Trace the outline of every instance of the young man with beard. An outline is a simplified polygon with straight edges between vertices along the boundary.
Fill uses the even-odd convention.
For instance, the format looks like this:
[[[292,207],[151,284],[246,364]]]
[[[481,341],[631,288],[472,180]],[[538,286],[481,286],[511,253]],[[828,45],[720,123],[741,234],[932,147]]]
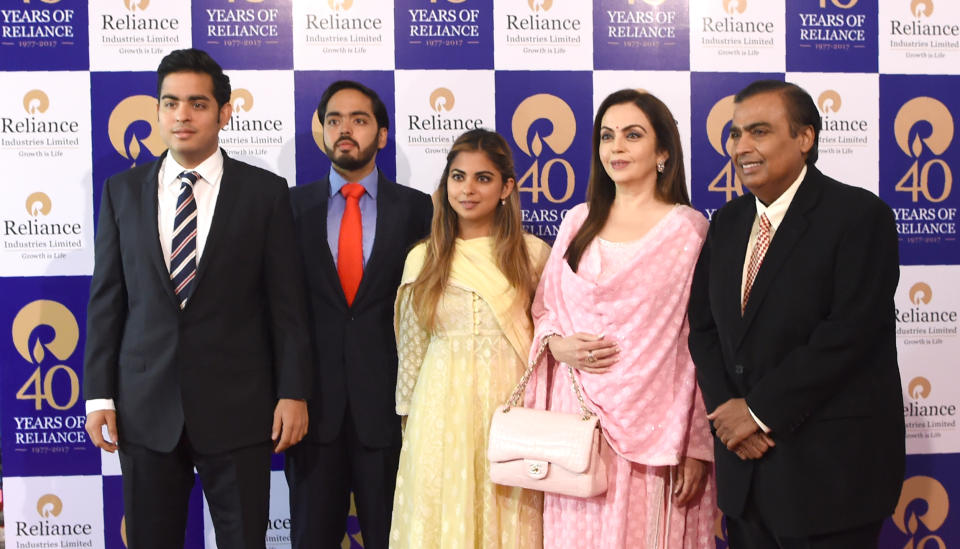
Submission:
[[[393,326],[394,303],[408,249],[429,232],[433,209],[429,196],[386,179],[376,167],[376,155],[386,144],[390,120],[385,106],[374,90],[354,81],[336,81],[323,92],[316,114],[323,127],[323,147],[332,164],[328,178],[292,189],[291,196],[300,248],[307,274],[312,343],[315,353],[315,397],[310,403],[311,424],[306,439],[287,454],[285,469],[290,491],[293,548],[339,547],[345,531],[350,492],[354,493],[365,548],[386,549],[401,442],[400,418],[395,413],[394,398],[397,374],[397,354]]]

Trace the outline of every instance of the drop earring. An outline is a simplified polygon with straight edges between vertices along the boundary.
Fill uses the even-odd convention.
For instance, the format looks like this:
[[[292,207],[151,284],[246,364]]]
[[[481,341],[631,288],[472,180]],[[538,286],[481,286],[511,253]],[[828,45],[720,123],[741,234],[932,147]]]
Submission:
[[[656,166],[657,170],[658,173],[662,174],[664,170],[665,166],[665,162],[663,161],[658,161]]]

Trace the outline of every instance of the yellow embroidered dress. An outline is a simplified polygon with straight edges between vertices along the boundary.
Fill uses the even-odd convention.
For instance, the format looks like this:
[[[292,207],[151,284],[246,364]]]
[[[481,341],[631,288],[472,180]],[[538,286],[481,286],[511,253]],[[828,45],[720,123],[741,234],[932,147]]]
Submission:
[[[539,549],[542,545],[542,494],[498,485],[490,482],[486,454],[489,425],[495,407],[505,402],[523,372],[532,337],[532,327],[525,312],[513,304],[515,293],[494,263],[492,237],[465,240],[458,238],[448,286],[439,303],[433,333],[423,330],[412,307],[409,284],[415,280],[423,264],[425,244],[417,245],[406,258],[402,285],[398,293],[395,319],[399,359],[396,412],[407,417],[397,477],[390,540],[391,549],[468,548]],[[527,234],[527,247],[538,274],[550,252],[547,244]]]

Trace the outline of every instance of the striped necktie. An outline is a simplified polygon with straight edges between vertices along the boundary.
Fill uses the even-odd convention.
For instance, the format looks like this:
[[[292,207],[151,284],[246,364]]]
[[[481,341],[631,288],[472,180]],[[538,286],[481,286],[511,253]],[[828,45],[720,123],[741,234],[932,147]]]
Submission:
[[[741,313],[743,314],[749,299],[753,284],[760,268],[771,241],[771,223],[765,213],[760,215],[759,224],[759,229],[748,267],[747,276],[742,298]]]
[[[197,209],[193,191],[193,187],[199,178],[199,174],[193,171],[180,173],[181,190],[178,198],[175,216],[170,258],[170,274],[181,309],[183,309],[192,292],[197,272]]]

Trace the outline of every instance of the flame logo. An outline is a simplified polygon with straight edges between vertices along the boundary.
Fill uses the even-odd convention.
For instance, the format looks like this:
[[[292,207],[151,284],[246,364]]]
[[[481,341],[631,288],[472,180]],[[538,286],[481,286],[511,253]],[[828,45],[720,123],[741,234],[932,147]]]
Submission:
[[[111,143],[116,151],[122,156],[133,161],[135,165],[144,147],[155,157],[164,151],[166,147],[159,135],[155,122],[158,103],[156,98],[145,95],[136,95],[125,98],[112,111],[108,121],[108,133]],[[142,121],[148,123],[151,130],[146,137],[142,139],[129,130],[132,124]],[[128,132],[132,135],[127,139]]]
[[[722,156],[731,156],[724,144],[723,133],[724,129],[732,119],[734,108],[734,95],[728,95],[717,102],[711,109],[706,120],[706,125],[708,140],[710,144],[716,152]]]
[[[515,143],[526,155],[540,157],[544,141],[558,155],[563,154],[571,145],[576,133],[576,121],[573,111],[567,103],[558,97],[550,94],[537,94],[527,98],[519,104],[512,117],[512,133]],[[528,143],[527,136],[533,123],[541,119],[546,119],[552,123],[551,133],[541,138],[540,133],[535,133],[532,140]]]
[[[821,112],[825,113],[836,112],[840,110],[842,103],[841,95],[834,90],[826,90],[818,96],[817,104]]]
[[[40,516],[46,518],[59,516],[62,510],[63,505],[61,500],[58,496],[51,494],[45,494],[38,499],[37,504],[37,511]]]
[[[912,379],[908,385],[908,393],[909,397],[915,400],[922,398],[927,398],[930,394],[932,386],[929,380],[921,376],[919,376]]]
[[[954,133],[954,120],[948,108],[939,100],[929,97],[916,97],[906,102],[897,113],[894,124],[894,133],[897,144],[905,154],[918,158],[923,149],[923,142],[937,156],[946,151],[952,141]],[[918,132],[913,141],[908,147],[910,131],[916,123],[925,121],[931,125],[931,132],[929,136],[921,138]]]
[[[908,298],[914,305],[927,304],[932,300],[932,289],[927,283],[919,282],[910,287]]]
[[[354,0],[328,0],[328,5],[332,11],[345,11],[349,10],[352,6]]]
[[[26,204],[26,209],[28,214],[34,217],[38,216],[41,214],[45,216],[49,214],[51,210],[52,204],[51,200],[48,195],[42,192],[34,192],[27,197]]]
[[[36,364],[40,364],[48,352],[61,361],[67,360],[73,353],[77,347],[79,339],[79,329],[77,321],[72,312],[59,302],[48,300],[36,300],[23,307],[14,318],[12,325],[12,336],[15,348],[24,360]],[[53,328],[54,334],[53,339],[44,344],[38,337],[31,351],[30,346],[31,336],[39,326],[48,326]]]
[[[146,10],[149,5],[150,0],[124,0],[123,2],[125,7],[130,11],[135,11],[138,9],[142,11]]]
[[[932,0],[912,0],[910,5],[911,13],[917,18],[922,17],[920,16],[928,17],[932,16],[934,9],[934,5]]]
[[[39,89],[35,89],[25,93],[23,100],[23,104],[25,111],[29,114],[37,114],[46,112],[50,103],[49,99],[46,93]]]
[[[747,0],[723,0],[723,10],[729,14],[742,13],[746,10],[747,6]]]
[[[531,10],[535,12],[538,11],[546,11],[550,10],[553,4],[553,0],[528,0],[528,4]]]
[[[254,99],[251,93],[246,89],[240,88],[233,91],[230,98],[230,102],[232,105],[234,110],[238,112],[249,112],[252,110],[254,103]]]
[[[126,527],[125,520],[125,515],[121,519],[120,530],[120,534],[122,542],[124,547],[128,547]]]
[[[441,87],[434,90],[430,95],[429,100],[431,108],[438,113],[445,111],[449,112],[453,109],[455,102],[455,98],[451,90],[445,87]]]
[[[907,479],[903,485],[899,501],[892,517],[893,522],[899,530],[905,534],[912,536],[916,534],[920,521],[929,531],[936,531],[944,524],[949,508],[949,495],[941,483],[932,477],[919,475]],[[926,511],[921,515],[911,512],[909,517],[906,516],[908,506],[916,499],[926,504]],[[914,545],[910,542],[909,547]]]

